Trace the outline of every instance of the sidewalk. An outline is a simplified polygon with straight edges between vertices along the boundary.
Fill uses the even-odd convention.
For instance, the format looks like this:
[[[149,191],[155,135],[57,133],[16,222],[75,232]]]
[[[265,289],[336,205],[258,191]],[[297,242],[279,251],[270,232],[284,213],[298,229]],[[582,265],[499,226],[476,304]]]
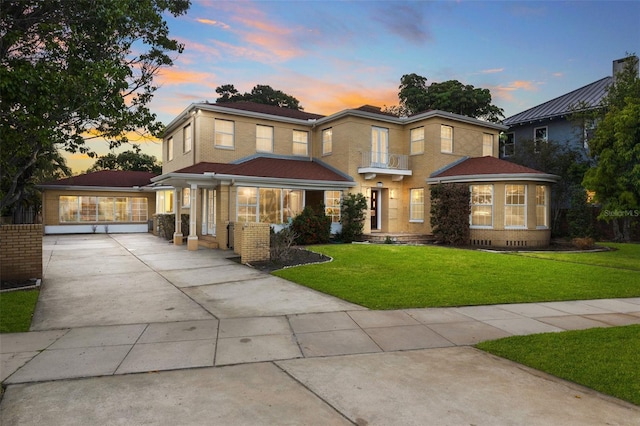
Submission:
[[[506,336],[640,323],[640,298],[465,307],[372,311],[261,273],[226,259],[229,253],[207,249],[191,253],[147,235],[45,237],[45,279],[31,332],[0,335],[1,368],[0,377],[7,389],[0,407],[1,424],[365,424],[621,424],[638,425],[640,408],[474,349],[474,343]]]

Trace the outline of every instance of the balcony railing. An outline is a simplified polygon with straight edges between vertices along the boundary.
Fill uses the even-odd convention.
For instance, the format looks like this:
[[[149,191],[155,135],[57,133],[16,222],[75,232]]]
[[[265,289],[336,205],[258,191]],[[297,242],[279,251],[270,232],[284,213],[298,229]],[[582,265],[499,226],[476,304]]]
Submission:
[[[364,151],[366,152],[362,152],[362,159],[360,168],[373,168],[397,170],[408,170],[408,155],[390,153],[386,152]]]

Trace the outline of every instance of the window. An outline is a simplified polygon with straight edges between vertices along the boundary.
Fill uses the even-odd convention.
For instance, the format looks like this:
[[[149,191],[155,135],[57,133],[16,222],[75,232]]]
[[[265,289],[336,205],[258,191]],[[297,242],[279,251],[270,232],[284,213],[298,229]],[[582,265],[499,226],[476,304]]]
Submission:
[[[189,124],[183,128],[183,152],[186,153],[191,151],[192,147],[192,136],[191,125]]]
[[[256,222],[258,210],[257,188],[243,187],[238,187],[237,204],[237,222]]]
[[[341,191],[325,191],[325,198],[324,202],[325,206],[325,214],[331,218],[331,223],[340,223],[340,212],[341,208],[340,204],[341,200]]]
[[[60,223],[100,222],[146,222],[148,217],[147,198],[141,197],[107,197],[85,196],[59,196],[59,217]]]
[[[332,153],[332,128],[323,130],[322,135],[322,155],[328,155]]]
[[[482,155],[485,156],[493,156],[493,147],[494,135],[484,133],[483,136],[483,146]]]
[[[453,153],[453,129],[451,126],[441,125],[441,153]]]
[[[172,161],[173,159],[174,154],[173,151],[173,137],[170,137],[167,142],[167,155],[168,161]]]
[[[260,125],[256,125],[256,150],[262,152],[273,152],[273,134],[274,130],[273,127]]]
[[[420,128],[411,129],[410,134],[410,154],[412,155],[416,154],[420,154],[424,152],[424,127],[418,127]]]
[[[182,207],[190,207],[191,202],[190,195],[190,188],[183,188],[182,191]]]
[[[173,213],[173,190],[162,190],[156,192],[156,213],[160,214]]]
[[[283,189],[283,223],[289,223],[296,216],[302,212],[303,208],[303,203],[304,195],[302,190],[293,190]]]
[[[215,147],[222,148],[234,148],[234,122],[229,120],[215,119],[214,125],[215,131]]]
[[[424,188],[416,188],[410,190],[410,222],[424,222]]]
[[[505,227],[517,228],[521,228],[525,227],[526,221],[526,189],[525,185],[505,185]]]
[[[507,157],[511,156],[515,154],[515,134],[513,133],[509,133],[505,135],[503,147],[503,157]]]
[[[534,147],[535,153],[539,153],[540,152],[540,148],[542,143],[546,143],[548,141],[547,132],[547,127],[540,127],[534,129],[534,141],[535,145]]]
[[[471,209],[470,216],[470,226],[475,227],[493,227],[493,185],[470,185],[470,205]]]
[[[302,131],[293,130],[293,154],[295,155],[308,156],[308,132]]]
[[[371,152],[371,167],[381,167],[386,168],[388,164],[388,129],[386,128],[372,127]]]
[[[536,185],[536,226],[539,228],[547,228],[548,226],[547,193],[546,186],[542,185]]]

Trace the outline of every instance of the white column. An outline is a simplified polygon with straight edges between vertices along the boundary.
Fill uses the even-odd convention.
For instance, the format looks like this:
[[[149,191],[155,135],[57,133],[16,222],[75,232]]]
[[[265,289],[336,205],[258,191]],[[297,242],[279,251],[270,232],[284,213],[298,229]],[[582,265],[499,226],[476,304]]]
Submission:
[[[183,241],[183,235],[181,229],[181,210],[182,188],[174,188],[173,196],[174,198],[174,207],[173,211],[175,216],[173,241],[174,245],[182,245]]]
[[[191,183],[190,190],[190,205],[189,228],[189,235],[187,241],[188,250],[198,250],[197,221],[197,197],[198,187],[196,183]]]

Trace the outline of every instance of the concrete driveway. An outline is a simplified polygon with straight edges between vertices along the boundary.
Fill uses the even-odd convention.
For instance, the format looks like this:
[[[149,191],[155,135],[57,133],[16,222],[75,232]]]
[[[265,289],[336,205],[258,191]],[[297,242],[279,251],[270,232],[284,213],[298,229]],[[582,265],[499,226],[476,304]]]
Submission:
[[[518,334],[640,323],[640,298],[454,308],[371,311],[229,261],[229,252],[210,250],[187,251],[149,235],[45,236],[44,254],[45,277],[31,332],[1,335],[2,368],[0,377],[7,388],[0,406],[1,425],[78,424],[224,424],[393,424],[562,425],[640,424],[640,408],[482,352],[470,346],[480,341]]]

